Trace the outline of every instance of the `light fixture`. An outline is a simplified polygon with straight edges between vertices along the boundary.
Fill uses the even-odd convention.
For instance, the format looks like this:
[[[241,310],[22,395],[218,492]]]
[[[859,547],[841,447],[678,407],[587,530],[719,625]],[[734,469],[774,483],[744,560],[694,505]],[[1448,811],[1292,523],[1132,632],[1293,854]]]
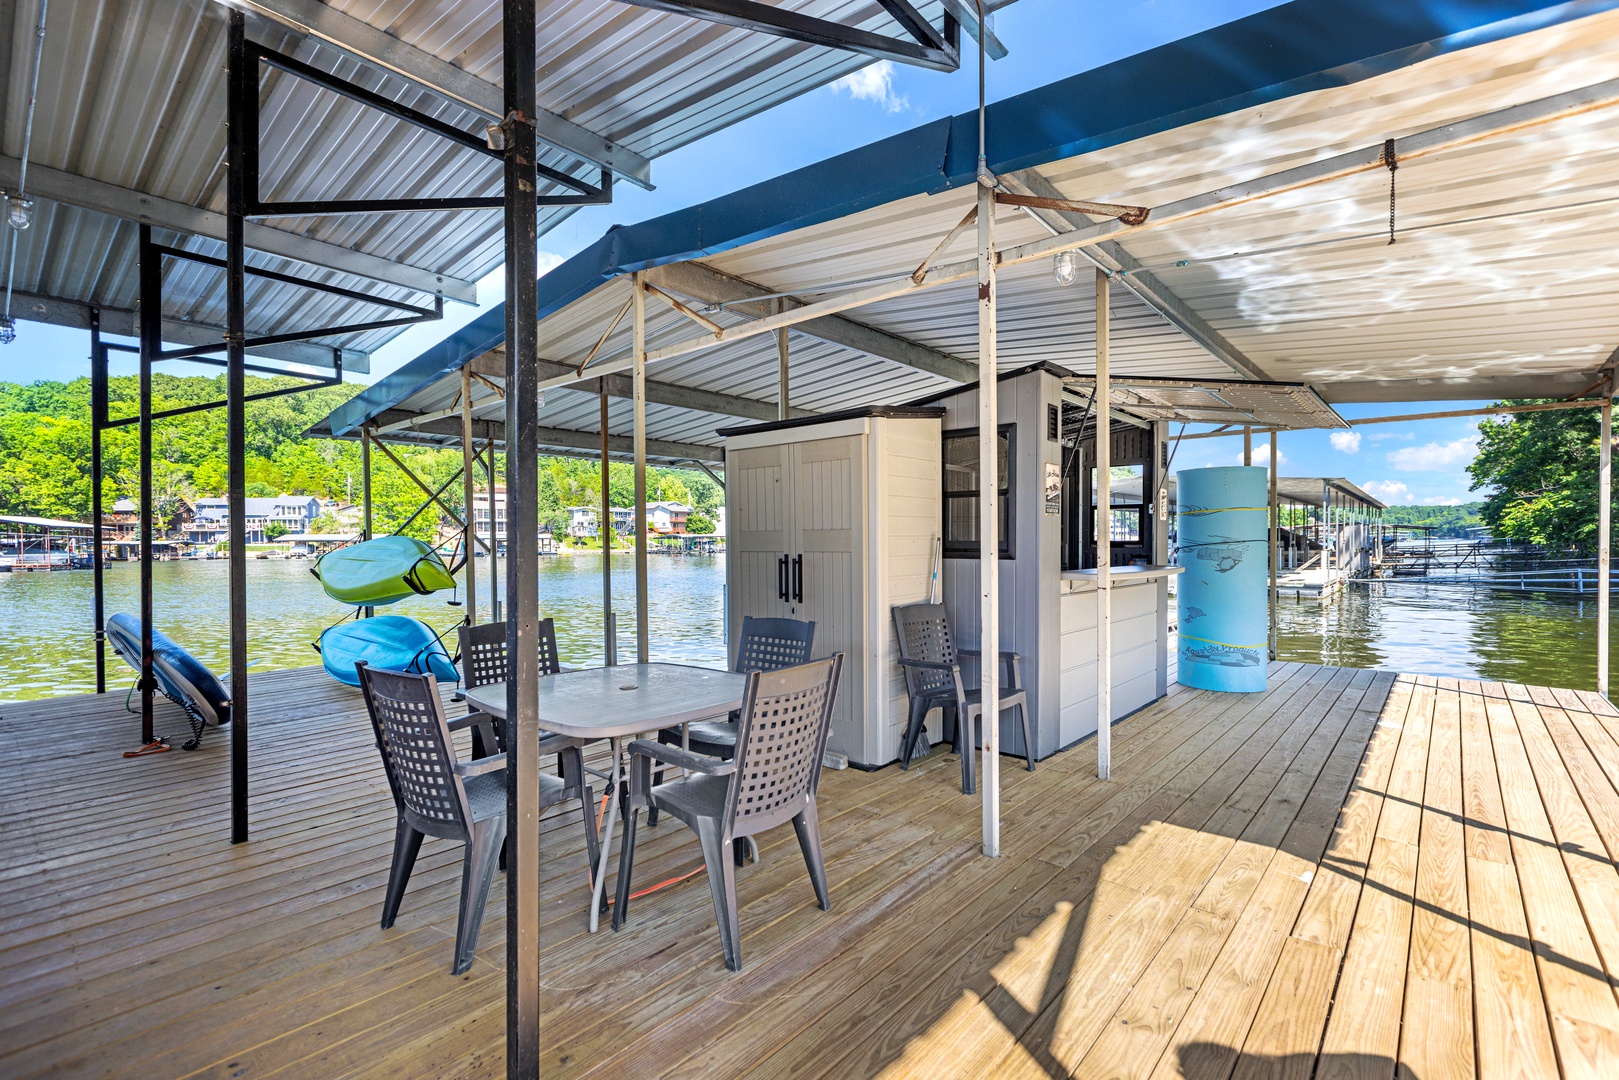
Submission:
[[[8,195],[6,197],[7,220],[11,227],[19,231],[27,230],[34,221],[34,203],[32,199],[19,195]]]
[[[9,344],[15,341],[16,337],[15,321],[9,317],[0,317],[0,344]]]
[[[1053,267],[1055,279],[1060,286],[1070,286],[1077,280],[1077,270],[1073,252],[1065,251],[1055,254]]]

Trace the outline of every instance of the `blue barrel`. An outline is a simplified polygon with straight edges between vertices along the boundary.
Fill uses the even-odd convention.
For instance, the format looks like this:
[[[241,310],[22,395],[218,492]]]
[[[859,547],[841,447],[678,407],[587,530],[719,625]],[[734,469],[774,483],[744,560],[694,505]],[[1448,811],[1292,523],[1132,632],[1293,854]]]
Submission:
[[[1191,687],[1215,691],[1254,692],[1266,690],[1268,662],[1268,473],[1265,467],[1237,466],[1178,471],[1178,564],[1185,569],[1178,582],[1178,682]]]

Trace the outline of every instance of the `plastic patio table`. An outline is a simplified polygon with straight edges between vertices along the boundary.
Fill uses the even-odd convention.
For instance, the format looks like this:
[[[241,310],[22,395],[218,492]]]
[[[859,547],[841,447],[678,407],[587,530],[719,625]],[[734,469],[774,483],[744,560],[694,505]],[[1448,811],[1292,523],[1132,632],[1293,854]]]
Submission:
[[[594,877],[589,917],[591,932],[597,931],[618,801],[622,740],[642,733],[725,715],[741,708],[746,676],[724,670],[668,663],[648,663],[566,671],[538,679],[539,725],[543,730],[583,740],[609,739],[612,747],[607,816],[599,866]],[[504,722],[507,712],[507,683],[498,681],[465,692],[465,699],[475,708]]]

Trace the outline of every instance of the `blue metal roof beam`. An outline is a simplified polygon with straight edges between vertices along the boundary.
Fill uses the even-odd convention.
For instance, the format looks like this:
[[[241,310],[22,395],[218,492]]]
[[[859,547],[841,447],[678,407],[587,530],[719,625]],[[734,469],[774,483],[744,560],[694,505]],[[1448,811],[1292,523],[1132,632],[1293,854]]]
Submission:
[[[987,110],[987,159],[995,173],[1026,169],[1112,147],[1188,124],[1316,90],[1353,84],[1441,55],[1612,9],[1619,0],[1480,0],[1462,5],[1449,0],[1297,0],[990,105]],[[976,112],[927,124],[697,206],[610,232],[540,279],[541,320],[615,277],[669,263],[697,259],[899,200],[972,183],[976,164]],[[497,307],[333,412],[333,428],[340,435],[502,342],[505,309]]]

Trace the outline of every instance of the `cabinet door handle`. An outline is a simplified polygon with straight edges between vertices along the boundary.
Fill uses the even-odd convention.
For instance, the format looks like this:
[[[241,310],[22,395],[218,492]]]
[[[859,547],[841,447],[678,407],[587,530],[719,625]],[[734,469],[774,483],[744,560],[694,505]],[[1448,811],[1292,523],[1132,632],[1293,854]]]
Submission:
[[[803,554],[794,556],[793,563],[793,598],[795,602],[803,603]]]
[[[785,602],[789,600],[788,568],[789,557],[784,554],[778,560],[777,566],[778,572],[778,598]]]

